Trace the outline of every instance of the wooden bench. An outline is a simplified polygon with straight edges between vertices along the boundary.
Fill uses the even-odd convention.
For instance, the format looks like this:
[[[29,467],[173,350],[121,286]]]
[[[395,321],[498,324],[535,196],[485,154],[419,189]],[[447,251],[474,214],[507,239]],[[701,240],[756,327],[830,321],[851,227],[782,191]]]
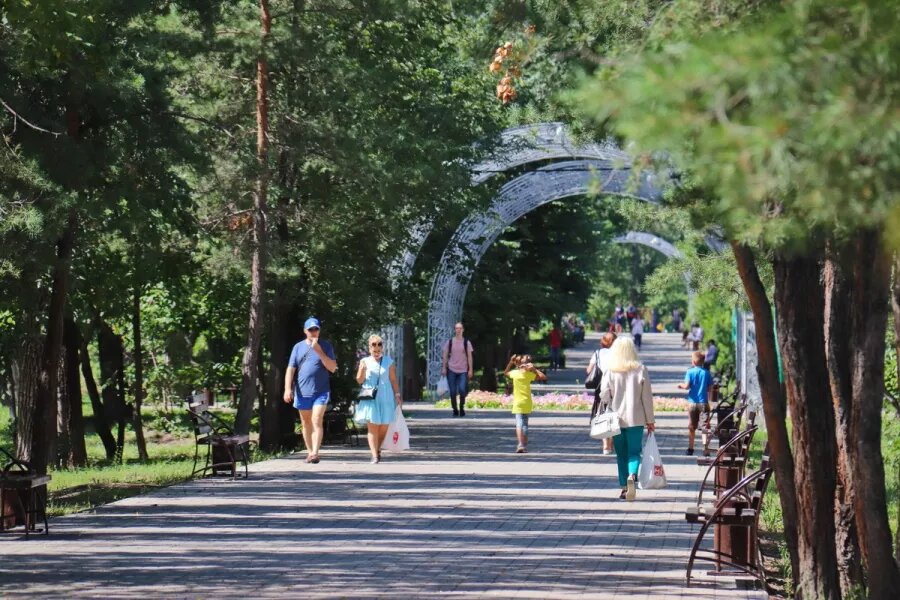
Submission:
[[[767,444],[759,470],[747,475],[731,488],[722,491],[713,502],[688,507],[685,513],[686,522],[701,526],[691,550],[686,570],[686,585],[690,587],[695,561],[700,560],[715,562],[716,569],[707,573],[711,575],[749,575],[756,578],[766,589],[765,571],[759,544],[758,526],[764,499],[773,471],[769,457],[769,448]],[[712,548],[701,548],[704,538],[712,526],[715,538]]]
[[[323,418],[324,442],[335,442],[348,445],[359,446],[359,434],[353,418],[355,408],[353,400],[342,400],[331,403]]]
[[[232,479],[237,478],[237,464],[239,460],[243,463],[245,479],[249,476],[248,468],[249,458],[247,448],[249,444],[249,436],[245,434],[235,434],[231,426],[220,417],[211,412],[205,400],[206,394],[197,394],[187,399],[187,410],[192,423],[195,436],[195,452],[192,477],[198,474],[202,477],[208,474],[214,475],[230,472]],[[204,465],[198,468],[200,449],[203,445],[207,448]]]
[[[704,491],[711,489],[714,496],[718,496],[720,492],[733,486],[744,476],[750,447],[758,427],[748,421],[748,428],[741,432],[736,433],[731,439],[720,447],[715,457],[698,457],[697,461],[698,465],[708,467],[701,482],[697,499],[697,506],[702,504]],[[714,474],[711,484],[710,476]]]
[[[740,393],[737,388],[729,397],[719,402],[717,390],[715,394],[717,400],[703,421],[700,428],[702,444],[702,455],[707,458],[711,452],[710,447],[713,440],[717,439],[720,446],[732,438],[740,429],[743,416],[748,407],[746,397]],[[712,426],[712,419],[715,414],[716,420],[716,426]]]
[[[51,480],[51,475],[35,473],[27,463],[18,460],[0,447],[0,452],[8,459],[0,474],[0,532],[10,531],[19,525],[23,525],[26,538],[33,531],[38,531],[36,522],[43,521],[43,533],[48,536],[49,530],[46,511],[47,485]]]

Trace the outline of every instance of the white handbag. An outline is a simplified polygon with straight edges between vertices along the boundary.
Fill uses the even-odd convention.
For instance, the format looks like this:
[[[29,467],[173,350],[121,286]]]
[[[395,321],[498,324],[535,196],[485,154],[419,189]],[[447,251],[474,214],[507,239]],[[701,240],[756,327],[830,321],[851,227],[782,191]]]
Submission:
[[[591,420],[590,438],[601,440],[616,436],[621,432],[619,416],[616,412],[609,410],[601,414],[599,413]]]

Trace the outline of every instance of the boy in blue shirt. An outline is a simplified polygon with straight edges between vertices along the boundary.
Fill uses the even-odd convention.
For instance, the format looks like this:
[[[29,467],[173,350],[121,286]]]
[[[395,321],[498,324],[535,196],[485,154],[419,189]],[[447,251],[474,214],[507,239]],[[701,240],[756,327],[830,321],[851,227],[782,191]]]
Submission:
[[[689,433],[687,455],[693,455],[694,449],[695,433],[699,423],[701,413],[709,413],[708,399],[713,383],[713,378],[709,371],[703,368],[705,357],[704,353],[696,350],[692,355],[692,367],[686,372],[684,382],[678,385],[679,389],[688,389],[689,413]]]

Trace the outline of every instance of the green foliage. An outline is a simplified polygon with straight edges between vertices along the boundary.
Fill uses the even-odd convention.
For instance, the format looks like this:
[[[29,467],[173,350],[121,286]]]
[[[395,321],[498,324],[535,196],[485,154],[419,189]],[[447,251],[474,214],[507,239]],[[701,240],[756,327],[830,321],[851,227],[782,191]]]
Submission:
[[[695,300],[693,320],[699,322],[704,330],[704,340],[703,351],[708,340],[715,340],[720,350],[715,369],[720,372],[727,367],[735,367],[735,343],[732,324],[733,305],[722,304],[716,294],[711,292],[699,293]]]
[[[898,51],[893,6],[863,0],[837,4],[812,0],[770,8],[747,24],[738,21],[723,30],[660,43],[657,50],[640,53],[607,70],[579,93],[586,113],[599,119],[612,118],[618,132],[645,150],[667,149],[672,162],[712,193],[709,215],[740,240],[762,240],[772,245],[801,244],[819,231],[829,231],[839,236],[856,227],[872,227],[892,216],[896,199],[898,125],[891,108],[896,104]]]
[[[594,268],[602,239],[596,232],[598,214],[588,202],[578,203],[567,201],[552,204],[528,214],[508,229],[483,257],[467,294],[465,314],[471,330],[487,337],[505,334],[519,327],[538,328],[543,320],[554,321],[563,314],[581,310],[592,291]],[[547,260],[546,256],[555,256],[554,261]]]

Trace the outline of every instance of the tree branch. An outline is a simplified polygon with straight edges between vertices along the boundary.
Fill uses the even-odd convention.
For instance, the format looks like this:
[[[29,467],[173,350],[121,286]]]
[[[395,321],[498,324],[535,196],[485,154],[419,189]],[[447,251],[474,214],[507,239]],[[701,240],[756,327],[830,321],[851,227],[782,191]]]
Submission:
[[[34,130],[42,133],[46,133],[58,137],[65,134],[62,132],[55,132],[38,126],[25,119],[8,104],[0,98],[0,105],[13,116],[13,131],[15,133],[17,121],[22,121],[25,125]]]

